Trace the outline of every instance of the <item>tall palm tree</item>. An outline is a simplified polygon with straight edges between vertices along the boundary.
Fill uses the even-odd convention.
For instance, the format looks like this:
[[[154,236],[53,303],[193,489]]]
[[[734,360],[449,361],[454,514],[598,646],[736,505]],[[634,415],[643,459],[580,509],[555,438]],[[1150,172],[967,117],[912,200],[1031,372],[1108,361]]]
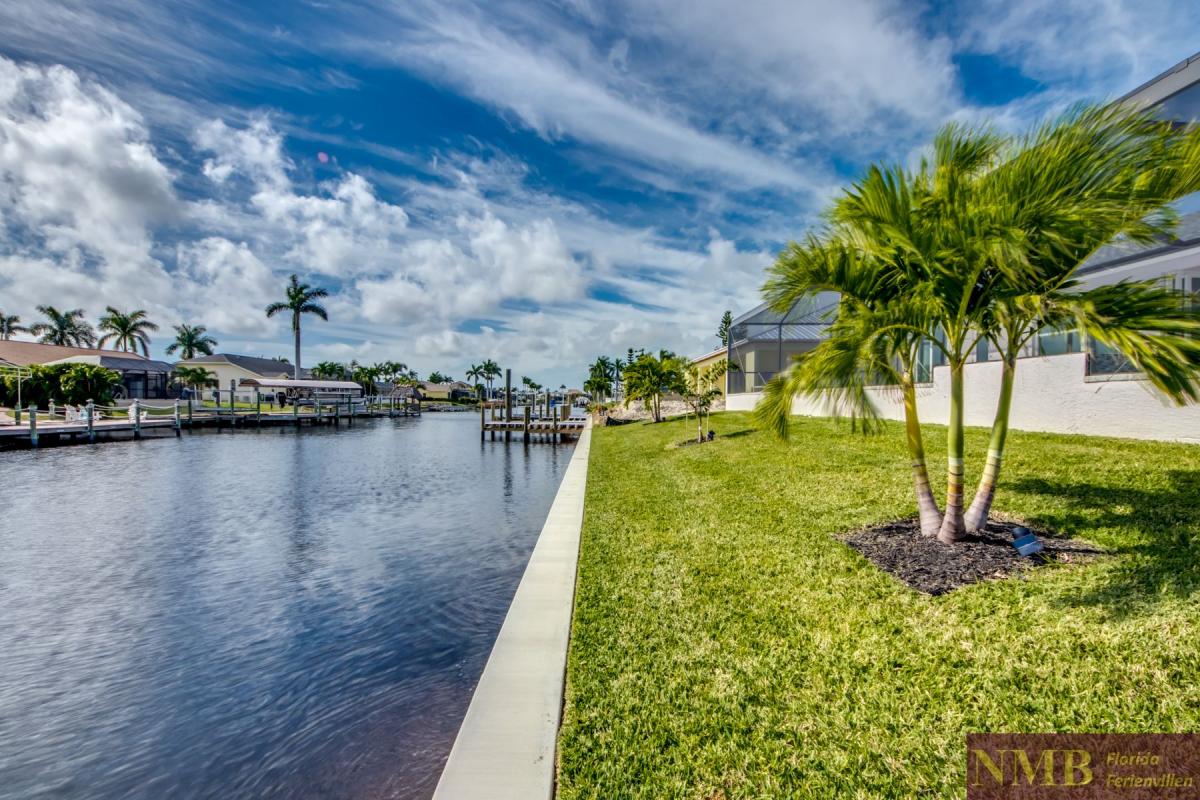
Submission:
[[[481,366],[485,373],[485,378],[488,390],[488,396],[492,397],[492,387],[494,380],[498,379],[502,373],[501,369],[495,361],[489,358],[485,360]]]
[[[20,325],[20,317],[17,315],[8,315],[0,310],[0,340],[6,341],[11,339],[11,336],[16,333],[28,332],[28,328],[24,326]]]
[[[37,306],[37,310],[47,318],[47,322],[39,322],[29,327],[29,333],[39,337],[41,343],[63,346],[86,347],[94,347],[96,340],[96,335],[91,325],[85,321],[83,309],[74,309],[62,312],[51,306]]]
[[[328,291],[323,288],[310,286],[309,284],[300,282],[296,274],[291,274],[286,290],[286,300],[270,304],[265,311],[268,318],[284,312],[291,312],[291,320],[294,339],[294,378],[298,380],[301,374],[301,316],[306,313],[314,314],[324,320],[328,320],[327,310],[315,301],[328,296]]]
[[[467,370],[465,374],[467,378],[473,382],[477,395],[480,393],[481,383],[486,377],[486,373],[484,369],[481,365],[472,364]]]
[[[201,325],[193,326],[186,324],[174,326],[176,334],[175,340],[166,348],[165,352],[172,355],[178,351],[182,360],[189,360],[195,358],[197,354],[212,355],[214,349],[218,344],[217,340],[207,335],[207,328]]]
[[[139,309],[128,313],[122,312],[110,305],[106,307],[106,314],[99,320],[99,329],[105,333],[98,341],[101,348],[111,341],[119,350],[137,353],[140,347],[143,355],[148,356],[149,340],[149,331],[158,331],[158,325],[150,321],[146,311]]]

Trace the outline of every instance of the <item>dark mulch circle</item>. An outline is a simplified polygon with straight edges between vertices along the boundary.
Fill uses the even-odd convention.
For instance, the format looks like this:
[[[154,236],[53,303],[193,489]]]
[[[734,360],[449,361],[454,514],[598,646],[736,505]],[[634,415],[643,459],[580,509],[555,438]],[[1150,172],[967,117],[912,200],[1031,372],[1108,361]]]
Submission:
[[[916,590],[936,596],[979,581],[1007,578],[1026,570],[1053,563],[1076,563],[1102,556],[1105,552],[1093,544],[1060,536],[1022,523],[995,519],[989,521],[986,530],[952,545],[947,545],[921,535],[917,519],[906,519],[874,526],[842,536],[843,540],[877,566]],[[1012,529],[1020,525],[1029,528],[1043,544],[1043,551],[1029,557],[1020,556],[1012,545]]]

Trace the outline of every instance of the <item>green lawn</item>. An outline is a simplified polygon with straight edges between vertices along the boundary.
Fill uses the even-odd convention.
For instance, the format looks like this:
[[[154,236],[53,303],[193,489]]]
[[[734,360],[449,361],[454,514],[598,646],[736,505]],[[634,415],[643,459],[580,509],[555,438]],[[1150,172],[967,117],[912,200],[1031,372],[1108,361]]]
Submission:
[[[789,444],[752,430],[748,414],[713,415],[718,441],[698,447],[671,448],[695,429],[684,421],[594,430],[559,764],[561,798],[963,797],[967,731],[1197,731],[1200,724],[1200,447],[1013,432],[996,510],[1099,543],[1115,555],[1084,566],[1051,566],[1019,579],[973,585],[934,599],[909,589],[830,536],[847,528],[916,514],[900,425],[868,439],[831,420],[797,419]],[[972,487],[985,449],[986,430],[968,433]],[[927,428],[930,455],[944,452],[944,429]]]

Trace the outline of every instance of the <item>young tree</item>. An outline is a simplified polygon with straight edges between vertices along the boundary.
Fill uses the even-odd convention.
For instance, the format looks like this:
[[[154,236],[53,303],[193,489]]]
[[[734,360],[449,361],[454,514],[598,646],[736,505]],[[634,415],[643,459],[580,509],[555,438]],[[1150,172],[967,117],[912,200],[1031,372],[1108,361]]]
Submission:
[[[176,334],[175,340],[164,350],[168,354],[179,352],[181,359],[188,360],[195,358],[197,354],[211,355],[218,342],[207,334],[206,327],[183,324],[174,327]]]
[[[139,309],[128,313],[122,312],[111,306],[107,306],[105,315],[100,318],[99,328],[104,334],[99,340],[99,346],[104,347],[110,340],[119,350],[136,352],[141,349],[143,355],[148,356],[149,332],[158,330],[158,325],[148,320],[146,311]]]
[[[705,430],[712,405],[722,394],[720,383],[728,370],[728,362],[723,360],[702,368],[692,364],[686,364],[683,375],[683,398],[697,415],[697,442],[703,442],[705,438]]]
[[[202,394],[201,389],[210,388],[217,386],[217,377],[214,373],[203,367],[195,367],[181,366],[176,368],[173,374],[174,382],[191,389],[195,398],[199,399]]]
[[[316,301],[328,296],[328,290],[318,287],[313,287],[306,283],[301,283],[296,274],[291,274],[286,290],[286,300],[270,304],[265,311],[268,318],[284,312],[290,312],[292,329],[294,337],[294,378],[299,380],[301,375],[301,318],[303,314],[309,313],[328,321],[327,310]]]

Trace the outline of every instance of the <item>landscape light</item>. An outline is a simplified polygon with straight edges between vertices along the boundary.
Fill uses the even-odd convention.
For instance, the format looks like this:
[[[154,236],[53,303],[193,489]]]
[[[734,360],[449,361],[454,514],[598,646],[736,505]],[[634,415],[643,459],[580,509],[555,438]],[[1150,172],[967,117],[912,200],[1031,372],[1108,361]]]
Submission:
[[[1013,546],[1021,556],[1029,556],[1041,551],[1043,547],[1042,543],[1025,527],[1018,526],[1013,528]]]

